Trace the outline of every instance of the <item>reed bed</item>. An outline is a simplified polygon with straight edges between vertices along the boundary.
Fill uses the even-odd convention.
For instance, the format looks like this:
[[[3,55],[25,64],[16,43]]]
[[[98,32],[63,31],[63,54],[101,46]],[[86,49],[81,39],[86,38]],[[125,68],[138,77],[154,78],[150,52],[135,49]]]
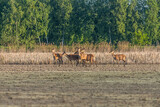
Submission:
[[[1,52],[0,55],[0,63],[3,64],[52,64],[54,63],[52,53],[50,52],[45,52],[47,53],[42,52],[24,53],[11,53]],[[121,53],[125,55],[126,55],[127,59],[127,63],[130,64],[148,64],[159,64],[160,62],[160,52],[115,52],[115,54],[118,53],[118,54]],[[87,53],[91,53],[95,55],[96,62],[99,64],[106,64],[113,63],[113,59],[111,54],[108,52],[85,52]],[[68,59],[64,56],[63,55],[63,60],[65,64],[69,63]],[[69,53],[74,53],[72,52],[66,52]],[[124,62],[119,62],[122,63]]]

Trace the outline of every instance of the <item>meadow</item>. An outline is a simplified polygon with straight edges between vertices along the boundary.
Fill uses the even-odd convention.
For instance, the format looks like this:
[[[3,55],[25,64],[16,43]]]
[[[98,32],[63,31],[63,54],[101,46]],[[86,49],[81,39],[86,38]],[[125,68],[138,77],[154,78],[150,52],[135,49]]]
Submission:
[[[52,70],[45,69],[45,65],[38,66],[38,65],[30,66],[27,71],[26,69],[22,70],[23,66],[21,65],[17,66],[17,69],[12,70],[16,66],[10,65],[11,68],[7,71],[3,71],[3,65],[1,66],[0,73],[0,106],[15,106],[13,107],[19,106],[52,107],[56,106],[65,107],[86,107],[90,106],[95,107],[100,107],[127,106],[138,107],[136,106],[145,107],[152,107],[150,106],[158,107],[160,104],[160,71],[149,71],[155,68],[154,67],[145,71],[140,71],[136,70],[130,71],[122,71],[123,69],[115,71],[107,71],[100,69],[102,71],[95,70],[91,71],[91,68],[94,69],[93,67],[89,68],[84,71],[84,69],[80,69],[80,67],[76,70],[71,70],[65,66],[69,71],[60,71],[63,69],[53,69],[57,67],[52,65]],[[103,64],[99,67],[105,67]],[[8,68],[6,65],[4,68]],[[46,68],[51,67],[50,65]],[[117,70],[118,66],[115,67]],[[41,67],[41,70],[38,69]],[[37,67],[37,71],[35,68]],[[17,70],[22,69],[19,71]],[[33,67],[33,69],[30,68]]]

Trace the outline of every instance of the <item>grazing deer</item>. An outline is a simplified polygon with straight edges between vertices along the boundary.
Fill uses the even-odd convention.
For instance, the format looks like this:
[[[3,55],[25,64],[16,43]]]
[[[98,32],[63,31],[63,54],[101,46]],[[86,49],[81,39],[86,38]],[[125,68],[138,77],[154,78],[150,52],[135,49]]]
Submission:
[[[125,66],[126,60],[126,56],[123,54],[114,54],[114,51],[111,51],[113,52],[109,52],[111,53],[114,60],[117,61],[117,62],[119,66],[119,61],[121,61],[121,59],[124,63],[124,68]]]
[[[58,61],[60,67],[60,63],[64,64],[63,63],[63,59],[62,61],[63,54],[57,53],[55,53],[55,49],[53,47],[52,51],[53,59],[54,59],[54,63],[57,63]]]
[[[77,54],[66,54],[65,50],[63,54],[64,55],[68,58],[71,63],[73,62],[71,61],[76,61],[77,62],[76,65],[76,67],[79,63],[80,56]]]

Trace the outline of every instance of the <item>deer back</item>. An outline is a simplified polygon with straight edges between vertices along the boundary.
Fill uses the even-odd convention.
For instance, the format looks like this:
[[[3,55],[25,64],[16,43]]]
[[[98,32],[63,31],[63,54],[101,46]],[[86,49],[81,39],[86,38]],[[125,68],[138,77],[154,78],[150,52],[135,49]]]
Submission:
[[[79,55],[73,54],[68,54],[66,55],[69,60],[79,60]]]

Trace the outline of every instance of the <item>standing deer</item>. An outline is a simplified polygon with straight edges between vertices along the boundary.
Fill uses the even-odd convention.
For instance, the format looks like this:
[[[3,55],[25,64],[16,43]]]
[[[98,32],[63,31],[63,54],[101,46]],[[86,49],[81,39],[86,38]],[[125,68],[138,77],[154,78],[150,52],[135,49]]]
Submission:
[[[126,60],[126,56],[123,54],[114,54],[114,51],[111,51],[113,52],[109,52],[111,53],[114,60],[115,62],[116,60],[119,66],[119,61],[121,61],[121,59],[124,63],[124,68],[125,66]]]
[[[87,58],[87,54],[83,53],[85,52],[80,52],[79,50],[79,54],[81,61],[83,65],[84,66],[86,62]]]
[[[87,54],[87,58],[86,61],[89,61],[91,67],[91,63],[92,65],[94,63],[97,67],[97,64],[95,60],[95,58],[93,54]]]
[[[63,63],[63,59],[62,61],[63,54],[57,53],[55,53],[55,49],[53,47],[52,51],[53,59],[54,59],[54,63],[57,63],[58,61],[60,67],[60,63],[64,64]]]
[[[84,51],[85,49],[80,50],[79,48],[79,52],[78,50],[81,60],[81,61],[83,65],[84,66],[87,60],[87,63],[88,61],[91,67],[91,64],[93,64],[93,61],[96,65],[97,66],[94,55],[92,54],[85,54]]]
[[[71,61],[76,61],[76,63],[77,61],[76,66],[79,64],[79,60],[80,58],[79,54],[66,54],[65,50],[63,54],[64,55],[68,58],[71,63],[73,62]]]

